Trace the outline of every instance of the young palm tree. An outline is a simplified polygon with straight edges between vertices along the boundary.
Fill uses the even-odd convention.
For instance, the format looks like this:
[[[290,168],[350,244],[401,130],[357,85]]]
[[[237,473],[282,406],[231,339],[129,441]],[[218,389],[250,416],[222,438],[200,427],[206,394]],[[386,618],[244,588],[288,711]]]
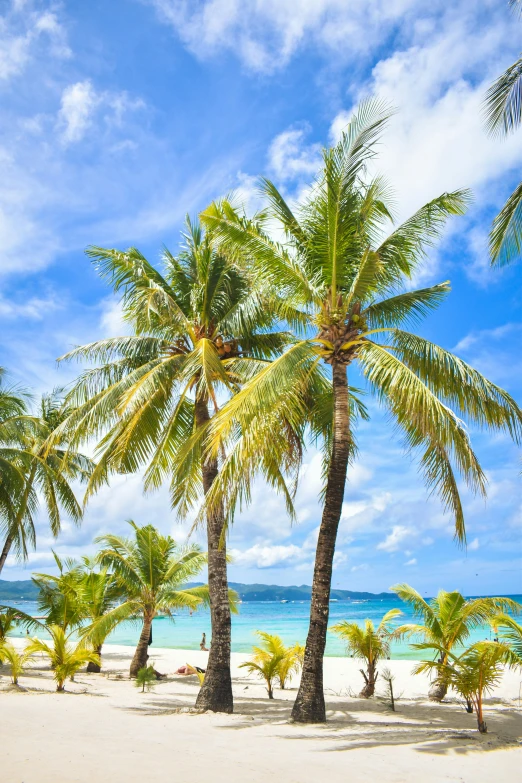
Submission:
[[[297,431],[308,420],[313,437],[323,436],[326,480],[323,514],[317,543],[309,629],[301,685],[292,715],[295,721],[325,721],[322,669],[327,627],[333,559],[349,461],[355,454],[354,416],[348,373],[361,373],[369,388],[403,431],[407,447],[418,453],[426,484],[440,495],[444,506],[455,515],[456,536],[462,543],[466,536],[455,466],[472,490],[485,493],[485,478],[470,443],[461,415],[477,426],[503,430],[520,440],[522,429],[522,413],[512,398],[450,352],[401,327],[426,315],[449,294],[448,281],[421,290],[409,290],[410,281],[451,215],[463,214],[470,195],[464,191],[444,194],[427,204],[383,240],[383,232],[390,219],[389,192],[381,177],[369,181],[366,171],[389,113],[373,102],[363,104],[336,146],[323,152],[323,169],[295,213],[271,181],[261,181],[268,208],[250,220],[240,215],[227,200],[211,206],[201,217],[220,243],[223,252],[242,259],[279,292],[288,305],[301,312],[307,324],[303,337],[244,386],[212,420],[206,448],[215,456],[224,443],[227,453],[219,478],[206,497],[207,509],[236,495],[229,487],[244,485],[255,472],[265,449],[277,463],[279,442],[272,440],[273,417],[278,415]],[[322,359],[331,370],[332,392],[315,395],[308,381]],[[283,240],[278,243],[270,232],[275,223]]]
[[[281,665],[285,670],[289,658],[288,651],[278,636],[259,631],[256,631],[256,635],[260,637],[263,646],[253,646],[253,660],[240,664],[239,668],[245,668],[251,673],[255,674],[265,681],[269,700],[273,698],[273,684],[275,679],[281,677]]]
[[[135,335],[104,340],[72,351],[64,358],[93,360],[100,365],[83,373],[69,399],[79,409],[64,426],[74,442],[109,431],[100,445],[101,462],[89,489],[94,492],[108,471],[134,472],[146,464],[146,489],[154,489],[170,478],[173,505],[183,516],[203,492],[207,494],[219,471],[218,457],[203,458],[199,441],[190,437],[205,432],[213,414],[218,408],[218,401],[233,393],[287,342],[286,335],[272,332],[273,310],[262,295],[262,280],[238,268],[235,262],[216,252],[211,236],[189,221],[183,251],[176,257],[165,249],[163,275],[134,248],[125,252],[92,247],[88,252],[102,277],[122,296],[124,315]],[[198,708],[229,712],[233,709],[230,669],[230,617],[223,510],[217,505],[207,516],[208,572],[212,633],[212,643],[204,685],[197,698]],[[173,477],[174,465],[180,447],[190,441],[190,447],[179,476]],[[277,469],[274,482],[282,481]]]
[[[405,624],[396,629],[395,636],[420,637],[423,641],[421,645],[414,645],[420,649],[425,649],[425,645],[432,645],[442,650],[440,664],[445,665],[448,661],[448,656],[456,647],[464,644],[469,637],[471,631],[488,623],[501,611],[519,612],[521,608],[519,604],[511,599],[500,597],[479,598],[466,600],[458,591],[448,592],[440,590],[435,598],[427,601],[413,588],[406,584],[398,584],[390,589],[411,607],[415,616],[422,619],[421,624]],[[437,678],[429,690],[429,698],[434,701],[440,701],[447,695],[448,683],[443,679]]]
[[[25,650],[29,656],[37,653],[41,653],[48,657],[51,665],[58,692],[65,691],[65,680],[72,677],[88,662],[99,663],[99,657],[93,650],[85,647],[84,642],[74,643],[70,642],[71,634],[66,634],[63,628],[57,625],[49,625],[46,630],[51,635],[51,644],[36,638],[32,639]]]
[[[486,94],[485,105],[486,126],[490,134],[505,136],[513,132],[520,126],[522,119],[522,57],[518,58],[491,86]],[[522,183],[520,183],[509,197],[501,211],[494,219],[489,240],[491,263],[496,266],[504,266],[519,256],[522,249]],[[522,5],[520,0],[510,0],[510,5],[514,8]]]
[[[82,509],[75,497],[71,484],[74,480],[87,481],[92,472],[94,465],[90,459],[56,440],[53,446],[49,446],[48,439],[53,432],[70,413],[70,409],[64,406],[57,391],[42,397],[39,415],[33,419],[33,426],[23,434],[21,453],[14,457],[15,464],[24,474],[23,486],[14,499],[15,507],[0,555],[0,573],[13,546],[18,556],[26,560],[29,547],[35,545],[34,516],[41,502],[45,505],[53,535],[57,536],[61,527],[62,513],[78,524],[82,517]]]
[[[95,561],[87,557],[83,557],[81,567],[83,572],[81,579],[81,590],[84,607],[84,619],[89,625],[93,626],[112,609],[116,606],[120,599],[124,597],[123,589],[116,576],[108,571],[108,567],[101,567],[98,571],[95,566]],[[102,647],[106,637],[93,631],[90,635],[90,640],[100,660],[100,664],[89,662],[87,668],[87,672],[96,673],[101,671]]]
[[[59,572],[57,576],[43,573],[34,573],[32,580],[39,590],[37,601],[38,611],[46,617],[46,624],[61,627],[66,634],[78,629],[86,618],[87,610],[83,586],[83,574],[81,565],[71,558],[61,559],[53,550],[53,555]]]
[[[0,664],[7,664],[10,668],[11,683],[17,687],[19,678],[22,674],[28,661],[29,661],[32,655],[27,649],[20,651],[12,644],[4,641],[5,642],[0,642]]]
[[[505,645],[489,641],[482,641],[472,645],[458,657],[441,647],[434,645],[417,645],[426,649],[436,649],[438,654],[435,661],[426,661],[418,664],[414,669],[414,673],[420,673],[435,670],[438,681],[444,681],[465,699],[475,710],[479,733],[487,733],[487,728],[483,714],[483,697],[496,686],[502,677],[505,665],[513,666],[520,665],[516,657]]]
[[[364,628],[354,622],[342,621],[333,626],[331,630],[339,636],[346,644],[349,654],[366,662],[366,671],[360,670],[366,684],[358,696],[368,698],[374,695],[378,675],[377,666],[379,660],[389,657],[390,643],[394,632],[391,626],[392,621],[403,613],[397,609],[393,609],[386,613],[376,629],[371,620],[366,618]]]
[[[170,616],[173,609],[184,607],[195,609],[209,601],[208,587],[183,588],[185,584],[199,575],[207,561],[207,556],[195,545],[180,549],[170,536],[163,536],[151,525],[140,527],[130,520],[134,535],[131,539],[109,534],[100,537],[95,541],[103,546],[97,557],[101,565],[111,571],[124,598],[123,602],[106,613],[93,623],[86,638],[95,641],[105,637],[118,623],[130,619],[142,619],[142,628],[139,640],[130,668],[130,677],[134,678],[139,670],[147,665],[148,647],[151,637],[153,618],[160,612]]]

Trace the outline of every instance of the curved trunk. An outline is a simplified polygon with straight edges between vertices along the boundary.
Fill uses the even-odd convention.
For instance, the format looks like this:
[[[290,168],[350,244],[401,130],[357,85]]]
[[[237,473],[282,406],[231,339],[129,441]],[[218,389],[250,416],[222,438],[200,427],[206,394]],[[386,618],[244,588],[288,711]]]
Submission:
[[[0,557],[0,573],[1,573],[11,548],[14,540],[12,536],[8,535],[4,544]]]
[[[86,671],[92,673],[101,673],[101,659],[102,643],[95,648],[95,652],[97,653],[100,658],[100,666],[92,661],[88,662]]]
[[[430,701],[441,702],[445,697],[448,691],[448,687],[446,683],[440,680],[435,680],[430,687],[428,695]]]
[[[145,615],[142,629],[137,647],[130,666],[130,677],[135,678],[139,670],[147,665],[148,657],[148,647],[152,623],[152,617]]]
[[[324,507],[317,544],[311,600],[310,622],[300,686],[292,712],[293,721],[307,723],[322,722],[326,721],[326,714],[323,687],[323,660],[329,614],[329,604],[333,562],[337,532],[342,510],[350,447],[348,392],[347,372],[345,365],[334,363],[332,367],[332,374],[334,405],[333,439],[332,452],[328,475]]]
[[[378,673],[375,668],[375,663],[368,665],[367,674],[362,669],[360,670],[363,676],[365,681],[365,685],[359,694],[359,697],[364,698],[369,698],[374,695],[375,691],[375,685],[378,677]]]
[[[225,544],[220,548],[221,538],[224,526],[224,514],[220,508],[207,515],[208,579],[212,637],[205,677],[196,701],[196,707],[203,711],[209,710],[228,713],[233,712],[233,700],[230,664],[231,640],[231,620],[228,587],[226,552]],[[206,460],[202,467],[203,486],[205,494],[209,491],[218,473],[217,459]],[[195,406],[196,427],[205,426],[210,419],[206,402],[198,400]]]

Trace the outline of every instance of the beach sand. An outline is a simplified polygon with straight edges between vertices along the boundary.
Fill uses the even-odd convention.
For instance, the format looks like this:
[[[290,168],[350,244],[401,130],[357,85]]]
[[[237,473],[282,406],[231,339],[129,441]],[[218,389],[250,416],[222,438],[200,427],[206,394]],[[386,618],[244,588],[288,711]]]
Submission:
[[[395,675],[394,691],[400,696],[395,714],[377,699],[365,700],[353,696],[361,687],[360,663],[352,659],[325,658],[328,724],[305,726],[288,723],[297,682],[287,691],[276,690],[274,702],[268,700],[263,685],[237,667],[247,656],[233,653],[235,713],[230,715],[190,713],[199,687],[196,677],[177,677],[172,673],[185,662],[204,667],[208,653],[152,648],[150,658],[157,670],[169,674],[149,693],[140,693],[127,676],[133,648],[106,644],[103,653],[103,674],[79,673],[63,694],[55,693],[51,674],[44,659],[38,659],[19,681],[24,690],[15,691],[10,687],[7,667],[0,667],[0,783],[155,783],[178,780],[184,783],[315,783],[437,783],[441,781],[475,783],[518,781],[522,764],[522,714],[519,703],[520,673],[507,672],[485,707],[489,733],[479,736],[474,715],[467,714],[454,698],[438,706],[427,701],[428,679],[411,676],[412,661],[385,661]]]

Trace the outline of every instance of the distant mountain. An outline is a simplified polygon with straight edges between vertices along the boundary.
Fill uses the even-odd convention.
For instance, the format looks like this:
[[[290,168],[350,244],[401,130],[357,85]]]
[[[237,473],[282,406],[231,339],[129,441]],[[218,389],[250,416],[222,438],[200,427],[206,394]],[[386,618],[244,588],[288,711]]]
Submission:
[[[247,584],[231,582],[230,586],[239,594],[241,600],[245,602],[256,601],[279,601],[283,600],[294,601],[302,600],[309,601],[311,596],[311,587],[307,585],[295,586],[283,586],[260,584]],[[12,581],[0,580],[0,602],[4,600],[33,600],[37,598],[38,590],[30,580],[20,581]],[[382,593],[376,594],[368,592],[357,592],[345,590],[332,589],[331,598],[339,600],[356,599],[392,598],[397,597],[390,593]]]
[[[308,585],[294,586],[283,586],[260,584],[252,584],[250,585],[239,583],[230,582],[230,587],[234,589],[239,595],[243,602],[252,601],[310,600],[312,587]],[[346,590],[331,589],[331,599],[342,600],[355,599],[396,598],[395,594],[383,592],[378,594],[367,592],[358,592]]]
[[[38,590],[31,580],[17,581],[12,581],[0,580],[0,601],[7,600],[36,600],[38,594]]]

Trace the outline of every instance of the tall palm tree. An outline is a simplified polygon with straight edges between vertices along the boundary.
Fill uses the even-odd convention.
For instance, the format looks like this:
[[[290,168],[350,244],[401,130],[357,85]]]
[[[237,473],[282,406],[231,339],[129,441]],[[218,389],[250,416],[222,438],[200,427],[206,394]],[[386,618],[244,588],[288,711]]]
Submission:
[[[426,649],[431,646],[442,650],[440,663],[445,665],[448,661],[448,656],[455,648],[464,644],[472,630],[487,624],[500,612],[518,612],[522,607],[512,599],[501,597],[493,597],[466,599],[458,591],[448,592],[441,590],[434,599],[427,601],[413,588],[406,584],[397,584],[390,589],[413,609],[414,616],[421,618],[421,624],[405,624],[396,629],[396,636],[416,637],[422,640],[420,645],[414,645],[420,649]],[[441,701],[447,693],[448,683],[443,679],[437,678],[429,690],[429,698],[434,701]]]
[[[402,614],[399,609],[392,609],[386,613],[376,629],[370,618],[366,620],[363,628],[357,622],[342,621],[333,626],[331,630],[341,638],[346,644],[348,653],[366,662],[366,672],[360,670],[365,681],[365,685],[359,695],[363,698],[368,698],[374,695],[378,675],[377,666],[379,660],[389,656],[390,644],[393,634],[391,625],[392,621]]]
[[[450,352],[401,327],[415,322],[438,306],[451,290],[447,281],[421,290],[409,290],[410,281],[450,215],[463,214],[469,197],[467,192],[446,193],[430,202],[385,238],[381,239],[390,220],[389,191],[382,178],[369,179],[366,171],[389,113],[372,101],[361,106],[336,146],[323,152],[323,169],[295,213],[271,181],[261,180],[268,207],[250,220],[239,214],[227,200],[213,205],[200,217],[221,243],[222,252],[241,258],[307,320],[304,334],[275,361],[256,375],[214,418],[209,429],[206,449],[214,455],[224,444],[228,454],[218,480],[206,497],[207,506],[230,496],[235,477],[239,487],[255,470],[265,449],[276,463],[279,443],[271,437],[275,414],[292,424],[295,431],[308,419],[314,437],[318,434],[317,423],[323,422],[325,464],[324,508],[317,543],[308,637],[301,686],[293,711],[294,721],[324,721],[323,660],[327,629],[333,559],[349,461],[355,455],[354,424],[347,371],[358,372],[404,433],[407,447],[418,452],[427,486],[439,494],[445,507],[454,514],[457,539],[465,541],[464,519],[454,465],[474,492],[485,493],[485,477],[471,447],[467,431],[458,413],[480,427],[504,430],[519,440],[522,430],[522,413],[512,398]],[[322,359],[330,369],[333,392],[316,396],[310,391],[309,378]],[[281,240],[273,238],[274,224]]]
[[[0,557],[0,574],[13,545],[18,556],[27,560],[29,547],[35,545],[34,516],[41,503],[46,507],[51,530],[55,537],[59,534],[63,514],[79,525],[83,513],[70,482],[77,480],[84,482],[88,480],[95,465],[90,459],[56,439],[51,447],[47,441],[54,431],[70,413],[70,409],[64,406],[59,391],[47,395],[43,395],[38,413],[23,434],[18,452],[13,455],[13,461],[18,470],[23,472],[23,485],[13,499],[14,511],[6,528],[6,534]]]
[[[3,535],[15,521],[17,509],[17,498],[23,495],[25,484],[24,471],[27,467],[29,460],[24,448],[24,437],[34,426],[35,422],[27,413],[27,408],[29,397],[26,391],[22,389],[7,383],[7,375],[5,369],[0,366],[0,529]],[[30,499],[34,503],[35,499],[33,494]]]
[[[219,457],[203,457],[198,437],[205,432],[219,402],[234,392],[287,343],[287,336],[271,330],[274,316],[262,293],[264,282],[216,251],[211,235],[205,235],[199,225],[188,221],[183,248],[177,257],[165,249],[163,275],[134,248],[122,251],[92,247],[88,252],[101,276],[122,296],[124,316],[135,332],[132,336],[107,339],[73,350],[64,359],[94,360],[98,365],[82,374],[68,399],[78,409],[62,427],[76,444],[83,438],[106,434],[100,444],[100,461],[88,491],[94,492],[109,471],[132,472],[146,465],[145,488],[154,489],[170,478],[173,505],[182,516],[196,503],[201,493],[207,493],[219,472]],[[198,708],[229,712],[233,709],[230,669],[230,639],[231,631],[223,509],[217,505],[206,518],[212,643],[205,680],[196,700]],[[181,446],[190,443],[180,476],[173,478],[174,464]],[[274,482],[282,481],[277,468]]]
[[[134,534],[131,539],[109,534],[100,537],[95,541],[103,546],[97,557],[101,565],[110,569],[124,598],[123,602],[103,615],[92,624],[88,638],[95,640],[103,638],[121,621],[141,618],[142,626],[138,644],[130,668],[130,676],[135,677],[139,669],[147,665],[148,651],[153,619],[160,612],[170,616],[173,609],[183,607],[194,609],[203,604],[208,604],[209,592],[207,586],[187,588],[183,586],[199,575],[207,561],[207,557],[196,544],[185,548],[179,548],[170,536],[163,536],[151,525],[139,526],[129,520]]]
[[[513,132],[520,126],[522,119],[522,57],[519,57],[491,86],[487,92],[485,100],[485,113],[487,130],[492,135],[506,136]],[[494,219],[489,240],[491,263],[495,266],[505,266],[520,255],[522,248],[522,183],[520,183],[509,197],[501,211]],[[522,8],[522,0],[510,0],[509,4],[514,10]]]

